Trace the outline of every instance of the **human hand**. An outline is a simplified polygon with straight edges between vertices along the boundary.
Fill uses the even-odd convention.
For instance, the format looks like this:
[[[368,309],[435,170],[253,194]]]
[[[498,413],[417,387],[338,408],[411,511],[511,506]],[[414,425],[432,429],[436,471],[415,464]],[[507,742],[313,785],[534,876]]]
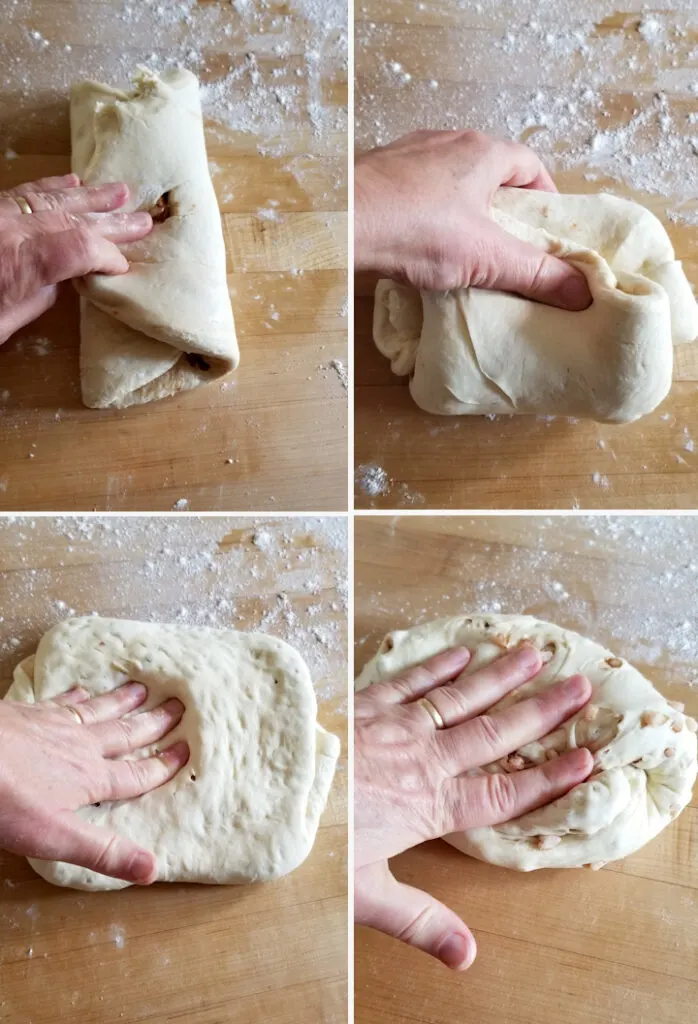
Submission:
[[[134,884],[149,884],[157,879],[157,863],[153,854],[134,843],[81,819],[75,812],[78,808],[99,802],[129,799],[144,794],[170,780],[189,760],[189,747],[182,740],[157,755],[134,760],[113,760],[162,739],[180,721],[185,709],[178,699],[170,699],[152,710],[124,719],[147,699],[146,686],[133,682],[93,699],[79,686],[51,700],[32,704],[10,701],[0,701],[0,848],[28,857],[69,862]]]
[[[59,282],[91,273],[122,274],[128,271],[129,263],[116,246],[143,238],[152,230],[152,218],[148,212],[116,213],[129,197],[127,185],[116,183],[93,187],[81,187],[78,176],[70,175],[42,179],[0,193],[0,345],[19,329],[39,316],[55,303]],[[29,216],[20,208],[27,202],[33,213]]]
[[[592,301],[584,275],[567,263],[511,235],[491,219],[490,208],[495,192],[502,185],[556,192],[555,185],[535,153],[524,145],[497,139],[472,131],[419,131],[359,156],[355,170],[355,253],[357,270],[374,270],[390,278],[407,282],[419,289],[442,291],[471,286],[515,293],[543,303],[572,310],[584,310]]]
[[[540,672],[543,663],[540,651],[526,644],[467,676],[460,676],[471,655],[462,647],[446,651],[392,679],[376,684],[355,696],[354,782],[355,866],[355,921],[382,931],[427,952],[455,970],[468,968],[476,956],[475,938],[456,914],[425,892],[396,881],[390,870],[387,859],[424,841],[458,831],[506,822],[557,798],[587,778],[593,767],[593,756],[583,747],[544,764],[511,773],[476,772],[480,768],[551,732],[584,705],[591,697],[591,683],[579,674],[502,711],[488,714],[487,709]],[[420,699],[426,696],[446,725],[439,729]]]

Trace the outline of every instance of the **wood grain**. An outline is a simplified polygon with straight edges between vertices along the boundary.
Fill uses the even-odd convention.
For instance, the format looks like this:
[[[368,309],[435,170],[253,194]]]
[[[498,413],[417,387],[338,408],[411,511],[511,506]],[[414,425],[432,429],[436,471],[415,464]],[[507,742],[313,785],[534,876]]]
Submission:
[[[71,286],[66,286],[56,307],[5,345],[0,352],[0,510],[168,510],[183,498],[192,510],[347,510],[347,392],[331,360],[347,361],[347,254],[346,133],[329,129],[315,132],[308,112],[300,122],[289,118],[281,139],[272,146],[248,132],[234,131],[219,122],[207,121],[207,142],[212,175],[221,208],[228,253],[228,277],[241,351],[241,367],[224,382],[147,406],[123,411],[91,411],[82,407],[78,379],[79,307]],[[67,95],[57,103],[47,88],[46,62],[66,60],[58,46],[126,62],[130,52],[134,67],[146,57],[122,20],[116,19],[108,31],[104,6],[85,0],[69,4],[35,0],[23,21],[11,21],[5,44],[25,48],[28,27],[52,43],[42,52],[29,49],[23,72],[35,91],[21,106],[14,91],[0,92],[0,135],[11,140],[19,158],[0,162],[0,188],[70,170]],[[206,52],[212,72],[203,78],[208,84],[247,54],[257,57],[261,74],[270,76],[281,66],[279,82],[296,81],[305,57],[294,28],[301,18],[283,3],[267,4],[260,26],[288,49],[282,59],[271,56],[265,34],[251,36],[244,20],[225,0],[214,0],[232,30],[213,39],[191,38],[192,47]],[[321,83],[323,111],[336,112],[346,103],[346,80],[328,74]],[[241,81],[230,94],[236,102],[247,85]],[[278,34],[278,17],[282,16],[286,34]]]
[[[83,1024],[246,1024],[345,1023],[347,1018],[347,822],[346,761],[342,758],[312,853],[299,870],[274,883],[234,887],[156,884],[152,888],[90,894],[56,888],[38,878],[23,859],[0,852],[0,1021],[10,1024],[51,1024],[79,1020]],[[0,695],[6,691],[14,664],[33,649],[47,626],[67,611],[57,612],[57,600],[83,615],[97,609],[101,614],[168,621],[176,607],[188,605],[191,621],[206,621],[210,611],[216,623],[243,629],[257,628],[263,616],[273,614],[282,588],[290,613],[304,629],[311,655],[321,654],[314,677],[320,697],[319,720],[346,744],[346,619],[336,585],[346,570],[345,555],[314,522],[289,532],[289,520],[151,520],[135,533],[118,518],[84,531],[69,520],[21,519],[0,529]],[[195,551],[211,552],[213,570],[186,570]],[[312,630],[333,628],[331,648],[313,640]],[[217,611],[222,595],[232,595],[228,613]],[[264,529],[265,551],[255,543],[255,532]],[[157,574],[148,576],[148,562],[156,563]]]
[[[698,435],[698,344],[677,349],[673,391],[657,411],[634,424],[616,426],[529,417],[432,417],[413,403],[404,378],[396,378],[372,342],[372,282],[358,280],[355,307],[355,465],[381,466],[389,479],[383,493],[373,494],[360,482],[366,471],[358,472],[356,508],[511,509],[685,509],[698,505],[698,461],[686,443]],[[359,31],[375,26],[356,53],[356,97],[366,122],[357,124],[357,142],[364,149],[375,132],[384,143],[408,130],[426,127],[468,127],[468,110],[483,108],[486,115],[496,110],[503,83],[511,87],[511,60],[499,44],[512,23],[522,22],[515,3],[475,5],[394,0],[387,4],[367,0],[357,13]],[[620,46],[613,80],[600,90],[604,115],[599,130],[627,123],[633,111],[650,105],[657,88],[649,68],[647,46],[636,30],[645,8],[636,2],[598,23],[593,35],[617,37]],[[667,213],[675,204],[657,195],[633,190],[596,172],[594,182],[585,179],[586,166],[555,175],[560,192],[587,193],[606,188],[647,206],[662,219],[693,286],[698,284],[697,237],[695,226],[670,222]],[[681,120],[696,111],[695,98],[679,87],[692,66],[690,54],[697,35],[695,12],[661,11],[662,18],[681,27],[682,55],[677,70],[670,56],[656,60],[665,73],[661,88],[669,110]],[[422,123],[424,112],[410,104],[383,69],[388,61],[399,61],[411,76],[410,88],[417,97],[430,80],[439,80],[428,124]],[[515,64],[522,98],[539,88],[554,92],[556,85],[544,58],[533,54]],[[568,65],[571,73],[580,72],[585,58],[574,52]],[[567,29],[563,14],[550,31]],[[527,141],[538,128],[533,125],[520,140]]]
[[[471,860],[439,840],[419,846],[391,862],[398,879],[425,889],[454,909],[472,928],[479,946],[479,957],[467,974],[454,974],[426,956],[376,932],[358,927],[355,937],[355,1024],[558,1024],[601,1020],[621,1024],[684,1023],[693,1018],[698,991],[698,932],[694,921],[698,895],[698,797],[668,829],[636,854],[601,871],[543,871],[521,874]],[[584,600],[598,618],[627,621],[637,607],[637,638],[642,637],[642,614],[653,580],[686,560],[668,536],[658,533],[654,550],[570,516],[545,521],[545,531],[536,517],[357,517],[355,546],[355,626],[357,671],[364,665],[388,630],[478,607],[479,584],[492,580],[491,596],[508,607],[509,594],[531,551],[538,554],[542,568],[531,582],[531,602],[520,610],[578,628],[579,623],[563,621],[559,599],[540,600],[538,584],[560,582],[575,603]],[[639,656],[635,661],[670,699],[685,701],[688,713],[698,713],[698,689],[685,681],[698,667],[661,658],[647,666]],[[659,645],[696,594],[677,582],[676,593],[653,591],[660,618]],[[688,536],[698,540],[698,521],[687,522]],[[611,646],[614,639],[603,632],[597,638]],[[546,557],[556,565],[546,572]],[[616,578],[623,566],[623,586]]]

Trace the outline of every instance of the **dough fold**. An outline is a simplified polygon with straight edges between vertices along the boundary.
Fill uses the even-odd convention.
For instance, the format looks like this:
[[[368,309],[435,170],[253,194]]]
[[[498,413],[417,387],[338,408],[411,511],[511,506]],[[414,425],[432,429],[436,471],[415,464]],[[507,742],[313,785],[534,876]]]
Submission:
[[[185,714],[175,729],[149,752],[183,739],[190,745],[190,761],[169,783],[136,799],[85,807],[78,812],[82,818],[133,840],[156,854],[159,881],[233,884],[271,880],[287,874],[303,862],[311,850],[332,781],[340,747],[339,740],[316,723],[316,698],[306,664],[293,648],[274,637],[201,627],[186,627],[92,617],[68,619],[49,630],[40,641],[36,654],[19,664],[6,699],[38,703],[79,684],[95,696],[109,691],[131,679],[148,686],[148,701],[135,713],[152,708],[171,695],[185,703]],[[129,884],[64,862],[28,861],[41,876],[56,885],[95,890],[124,888]]]
[[[661,222],[643,206],[607,195],[564,195],[502,187],[493,200],[492,218],[512,235],[568,261],[584,273],[594,302],[581,313],[562,310],[506,293],[472,288],[443,293],[423,292],[383,279],[375,289],[374,340],[398,376],[411,374],[410,391],[416,403],[427,412],[441,415],[530,414],[575,416],[605,422],[628,422],[648,414],[662,402],[671,388],[674,345],[692,341],[698,334],[698,308],[689,284]]]
[[[143,68],[135,78],[135,87],[130,94],[89,80],[73,87],[71,104],[72,168],[89,186],[124,180],[131,192],[123,211],[147,210],[154,214],[154,231],[145,239],[121,247],[131,266],[128,274],[121,276],[94,274],[75,283],[81,295],[81,384],[84,403],[91,408],[123,407],[150,402],[222,377],[238,365],[239,355],[226,275],[226,253],[220,215],[208,168],[198,82],[189,71],[177,70],[159,77]]]
[[[540,674],[492,707],[495,712],[544,690],[560,680],[579,672],[589,677],[593,690],[590,704],[552,734],[519,748],[517,763],[504,758],[479,770],[487,772],[509,772],[542,763],[568,750],[586,746],[594,755],[595,768],[589,779],[558,800],[507,823],[445,836],[447,842],[475,858],[518,870],[593,866],[628,856],[638,850],[674,820],[691,799],[697,771],[697,740],[685,715],[669,703],[639,671],[598,644],[571,631],[529,616],[467,615],[390,633],[356,680],[357,691],[392,676],[452,646],[466,646],[473,653],[465,674],[470,674],[526,639],[541,650],[546,661]]]

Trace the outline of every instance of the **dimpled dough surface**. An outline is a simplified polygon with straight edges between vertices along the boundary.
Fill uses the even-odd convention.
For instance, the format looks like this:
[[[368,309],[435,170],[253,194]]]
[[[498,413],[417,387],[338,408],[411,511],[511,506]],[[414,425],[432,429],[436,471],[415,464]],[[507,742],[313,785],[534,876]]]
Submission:
[[[310,852],[332,780],[339,749],[339,739],[325,732],[316,722],[316,700],[308,669],[299,654],[284,642],[266,635],[91,617],[65,620],[42,637],[35,655],[19,664],[7,698],[32,702],[51,698],[79,683],[94,695],[109,691],[131,679],[148,686],[148,700],[139,710],[149,709],[171,695],[185,703],[184,718],[157,748],[185,739],[190,747],[191,759],[171,782],[137,799],[84,808],[79,813],[88,820],[134,840],[156,854],[159,880],[231,884],[276,879],[297,867]],[[84,889],[117,889],[129,884],[65,863],[30,860],[35,871],[54,884]]]
[[[541,868],[594,866],[632,854],[660,832],[689,804],[697,768],[695,722],[667,701],[639,671],[598,644],[571,631],[528,616],[469,616],[445,619],[387,636],[378,652],[361,673],[355,686],[360,690],[452,646],[466,646],[473,654],[465,673],[471,673],[526,638],[541,650],[546,663],[537,677],[493,706],[498,711],[578,672],[587,676],[594,687],[590,704],[561,727],[541,740],[520,747],[518,767],[538,764],[574,747],[587,746],[594,755],[595,767],[592,777],[559,799],[520,818],[495,827],[479,828],[445,837],[450,844],[476,858],[523,871]],[[480,770],[495,772],[516,770],[507,757]]]

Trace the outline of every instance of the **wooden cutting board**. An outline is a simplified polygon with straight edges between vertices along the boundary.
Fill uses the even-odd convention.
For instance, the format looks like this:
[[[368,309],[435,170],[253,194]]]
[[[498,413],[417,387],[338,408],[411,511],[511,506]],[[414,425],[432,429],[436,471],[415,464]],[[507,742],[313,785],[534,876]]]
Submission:
[[[346,762],[342,758],[313,851],[299,870],[274,883],[239,886],[165,885],[94,894],[56,888],[39,878],[22,858],[0,852],[0,1020],[5,1024],[54,1024],[77,1021],[81,1024],[259,1024],[302,1024],[308,1021],[345,1024],[347,999]],[[5,693],[17,660],[31,652],[49,624],[70,613],[203,623],[245,629],[263,628],[294,643],[310,663],[317,691],[320,723],[339,736],[346,751],[346,566],[346,527],[315,520],[125,519],[103,520],[21,520],[0,526],[0,695]]]
[[[31,5],[4,5],[0,68],[0,189],[69,170],[68,86],[77,78],[91,75],[124,85],[139,62],[160,67],[165,58],[196,70],[215,101],[207,121],[207,141],[211,171],[222,214],[228,254],[228,278],[241,352],[240,368],[226,380],[168,400],[123,411],[89,411],[81,405],[78,368],[79,322],[77,297],[67,284],[56,307],[0,348],[0,510],[168,510],[183,499],[192,510],[339,510],[347,508],[346,127],[341,113],[346,103],[346,70],[340,57],[327,58],[338,30],[311,25],[298,3],[231,4],[224,0],[193,4],[191,0],[146,6],[127,0],[36,0]],[[191,22],[176,20],[174,11],[191,12]]]
[[[553,105],[558,95],[578,103],[585,80],[599,97],[596,130],[603,145],[603,132],[617,129],[661,101],[682,132],[698,106],[689,86],[694,74],[693,50],[698,36],[695,7],[678,13],[663,7],[656,15],[672,51],[651,39],[652,23],[639,31],[643,15],[653,16],[639,0],[624,5],[620,14],[612,4],[591,4],[572,8],[507,0],[494,4],[367,0],[357,12],[356,83],[356,142],[360,150],[420,128],[476,128],[512,138],[511,124],[533,108],[526,127],[516,139],[537,146],[547,123],[567,117],[574,132],[576,115]],[[413,403],[405,378],[396,378],[372,342],[373,280],[357,280],[355,347],[355,460],[358,470],[357,508],[513,509],[578,508],[694,508],[698,503],[698,460],[692,448],[698,437],[698,343],[676,349],[673,391],[658,410],[634,424],[615,426],[540,417],[439,417],[426,414]],[[662,220],[692,285],[698,283],[695,224],[668,219],[686,206],[677,195],[655,194],[651,179],[644,188],[631,186],[592,167],[590,158],[553,176],[561,193],[588,193],[606,189],[647,206]],[[637,150],[654,142],[659,110],[637,134]],[[585,23],[579,33],[587,52],[576,51],[572,33],[579,20],[596,22],[590,31]],[[558,154],[590,142],[575,140],[558,142]],[[690,138],[680,142],[681,168],[690,157]],[[609,80],[598,84],[600,60],[609,63]],[[657,162],[659,174],[677,161],[675,153]],[[376,474],[367,474],[366,466],[385,471],[376,494]],[[675,175],[682,187],[694,170]],[[573,50],[567,60],[559,54],[566,44]],[[571,91],[568,77],[581,84]]]
[[[698,795],[672,825],[639,852],[600,871],[539,871],[521,875],[467,858],[440,840],[421,845],[392,861],[397,878],[427,890],[456,911],[472,928],[480,949],[474,966],[464,974],[455,974],[427,956],[374,931],[358,927],[355,938],[355,1024],[586,1024],[594,1019],[614,1024],[685,1024],[694,1018],[698,991],[698,860]],[[611,519],[609,526],[586,518],[357,518],[355,549],[355,623],[357,672],[374,652],[386,631],[443,616],[480,609],[530,613],[586,632],[633,661],[671,699],[685,701],[687,713],[698,713],[698,659],[695,655],[695,607],[698,567],[692,560],[698,538],[698,522],[692,518],[669,521]],[[690,641],[682,641],[680,631],[685,621]]]

